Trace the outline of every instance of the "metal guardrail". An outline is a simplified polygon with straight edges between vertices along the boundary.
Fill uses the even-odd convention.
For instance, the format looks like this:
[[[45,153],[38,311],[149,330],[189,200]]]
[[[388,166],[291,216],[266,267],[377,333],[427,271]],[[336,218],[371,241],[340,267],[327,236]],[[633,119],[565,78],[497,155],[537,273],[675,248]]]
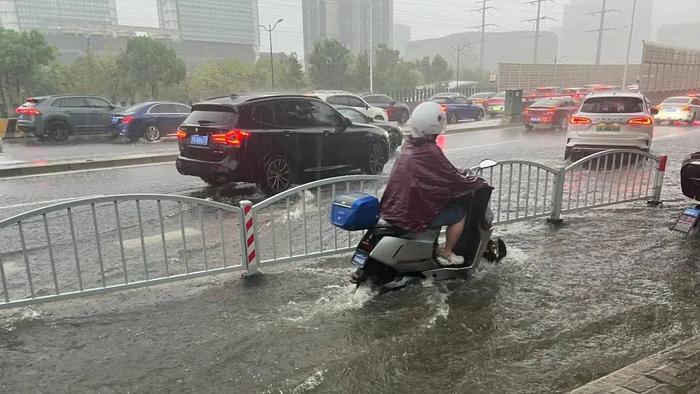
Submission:
[[[73,200],[35,210],[0,221],[0,239],[4,240],[0,248],[0,307],[17,306],[44,301],[142,286],[240,269],[246,265],[241,253],[240,241],[243,237],[242,209],[225,204],[183,196],[144,194],[132,194]]]
[[[636,150],[608,150],[588,156],[564,168],[559,169],[556,183],[563,185],[557,188],[558,193],[555,198],[551,219],[558,222],[561,212],[570,212],[628,202],[645,200],[651,203],[660,203],[661,192],[667,160],[667,156],[657,156]]]
[[[345,251],[352,250],[364,232],[348,232],[340,230],[329,222],[331,203],[337,193],[346,192],[368,192],[380,197],[382,189],[388,178],[384,176],[353,175],[326,179],[299,186],[270,198],[255,205],[253,209],[255,228],[255,248],[259,263],[284,262],[327,255]]]
[[[353,250],[364,233],[343,231],[331,225],[329,219],[331,202],[338,193],[364,191],[380,197],[388,177],[382,176],[351,175],[321,180],[296,187],[254,205],[248,201],[242,201],[240,207],[183,196],[146,194],[108,196],[70,201],[31,211],[0,222],[0,308],[147,285],[237,270],[249,275],[255,274],[259,266],[324,256]],[[562,213],[640,200],[659,202],[667,157],[630,150],[611,150],[592,155],[568,166],[555,169],[528,161],[503,161],[481,174],[495,189],[491,202],[495,224],[505,224],[544,216],[553,221],[560,221]]]
[[[527,161],[512,160],[499,162],[497,166],[487,169],[482,175],[495,189],[492,195],[491,208],[494,213],[494,224],[504,224],[529,219],[546,216],[551,213],[555,188],[554,182],[556,178],[557,170],[540,164]]]

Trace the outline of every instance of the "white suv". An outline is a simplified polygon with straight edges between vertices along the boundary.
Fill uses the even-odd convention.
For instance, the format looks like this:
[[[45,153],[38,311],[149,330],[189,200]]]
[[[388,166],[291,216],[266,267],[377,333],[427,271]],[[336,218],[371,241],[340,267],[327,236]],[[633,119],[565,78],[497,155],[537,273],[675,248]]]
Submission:
[[[574,161],[589,154],[608,149],[635,149],[648,152],[651,146],[653,135],[654,121],[653,117],[657,112],[641,93],[606,92],[587,96],[576,113],[571,116],[569,122],[566,143],[565,158]]]
[[[346,91],[317,90],[305,94],[308,96],[316,97],[334,106],[344,106],[356,108],[356,109],[372,119],[379,120],[388,121],[388,115],[384,109],[372,106],[360,97]]]

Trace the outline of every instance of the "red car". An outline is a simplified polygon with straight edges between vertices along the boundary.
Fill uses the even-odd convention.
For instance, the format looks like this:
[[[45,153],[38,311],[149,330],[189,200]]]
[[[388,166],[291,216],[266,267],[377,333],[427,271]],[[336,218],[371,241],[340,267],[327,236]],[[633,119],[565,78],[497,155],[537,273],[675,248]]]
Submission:
[[[585,88],[566,88],[561,91],[561,96],[567,96],[571,98],[576,102],[580,102],[584,98],[592,93],[591,89]]]
[[[569,117],[577,110],[578,106],[570,97],[553,97],[539,100],[534,103],[523,111],[522,116],[524,126],[529,130],[539,125],[547,125],[554,129],[566,130],[568,123]]]
[[[500,114],[503,114],[505,111],[505,100],[506,92],[501,92],[496,95],[490,98],[483,104],[487,113],[488,113],[491,118],[493,118]]]
[[[535,101],[539,99],[553,97],[560,96],[560,88],[556,87],[541,87],[536,89],[532,92],[524,97],[524,100]]]

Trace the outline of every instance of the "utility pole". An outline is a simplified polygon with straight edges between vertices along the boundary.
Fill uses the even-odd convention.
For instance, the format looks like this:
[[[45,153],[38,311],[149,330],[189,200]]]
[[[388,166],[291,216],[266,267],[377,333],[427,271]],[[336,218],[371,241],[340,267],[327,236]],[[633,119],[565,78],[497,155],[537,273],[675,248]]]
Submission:
[[[638,0],[634,0],[633,3],[632,13],[630,25],[629,30],[629,36],[627,50],[626,59],[624,67],[623,75],[622,88],[625,89],[627,85],[627,79],[628,69],[630,57],[633,38],[634,27],[636,14],[636,11]]]
[[[598,32],[598,40],[596,58],[596,64],[599,65],[601,61],[602,48],[604,32],[606,31],[617,30],[612,28],[605,28],[605,17],[607,13],[615,12],[620,13],[620,10],[614,9],[607,9],[607,0],[602,0],[602,7],[600,11],[590,12],[589,11],[589,15],[593,15],[600,14],[600,18],[599,27],[597,30],[592,30],[587,32]]]
[[[534,47],[533,56],[533,64],[537,64],[538,60],[539,44],[541,21],[546,19],[555,20],[547,16],[542,16],[542,3],[546,1],[553,1],[551,0],[531,0],[524,4],[537,5],[537,17],[533,19],[528,19],[524,21],[528,22],[536,24],[535,25]]]
[[[463,44],[465,45],[457,46],[451,46],[450,48],[456,51],[457,53],[457,62],[456,79],[457,81],[456,88],[459,88],[460,76],[460,59],[461,51],[462,51],[470,45],[468,44]]]
[[[560,56],[556,56],[553,58],[549,58],[549,60],[552,60],[553,64],[556,65],[560,62],[567,58],[569,56],[564,56],[558,57]]]
[[[368,21],[369,29],[369,51],[368,55],[369,65],[369,73],[370,93],[373,93],[373,1],[369,0],[369,23]]]
[[[495,10],[495,7],[488,6],[488,2],[493,0],[478,0],[477,3],[481,3],[481,7],[477,9],[473,9],[472,12],[476,12],[481,13],[482,21],[481,25],[475,26],[473,27],[481,30],[480,43],[480,62],[479,71],[483,73],[484,65],[484,60],[485,44],[486,40],[485,37],[485,33],[486,27],[495,26],[494,24],[486,24],[486,15],[487,11],[492,9]]]
[[[273,91],[275,89],[274,68],[273,52],[272,39],[272,34],[275,29],[279,23],[280,23],[284,20],[280,19],[273,25],[267,25],[269,26],[259,25],[259,26],[268,32],[269,36],[270,52],[270,58],[271,80],[271,85]]]

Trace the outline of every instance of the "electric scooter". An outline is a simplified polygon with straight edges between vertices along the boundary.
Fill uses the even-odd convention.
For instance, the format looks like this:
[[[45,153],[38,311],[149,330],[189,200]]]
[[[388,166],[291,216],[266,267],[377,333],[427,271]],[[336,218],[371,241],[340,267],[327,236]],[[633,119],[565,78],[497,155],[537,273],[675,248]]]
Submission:
[[[406,231],[381,220],[368,230],[358,245],[352,259],[352,264],[355,268],[350,280],[358,285],[369,280],[378,288],[380,293],[398,289],[413,281],[428,278],[440,280],[467,278],[476,271],[483,257],[493,261],[500,261],[507,253],[505,244],[501,240],[491,241],[493,229],[485,218],[492,190],[489,186],[461,199],[467,213],[465,230],[453,253],[465,257],[465,264],[458,266],[442,266],[437,259],[438,241],[442,228],[430,228],[423,232],[417,233]],[[485,169],[495,166],[497,162],[490,160],[484,160],[473,170],[478,175]]]
[[[700,152],[696,152],[688,158],[684,160],[681,169],[681,183],[682,191],[685,196],[700,202]],[[687,235],[695,235],[700,229],[700,205],[697,205],[693,208],[688,208],[683,211],[674,225],[671,229]]]

